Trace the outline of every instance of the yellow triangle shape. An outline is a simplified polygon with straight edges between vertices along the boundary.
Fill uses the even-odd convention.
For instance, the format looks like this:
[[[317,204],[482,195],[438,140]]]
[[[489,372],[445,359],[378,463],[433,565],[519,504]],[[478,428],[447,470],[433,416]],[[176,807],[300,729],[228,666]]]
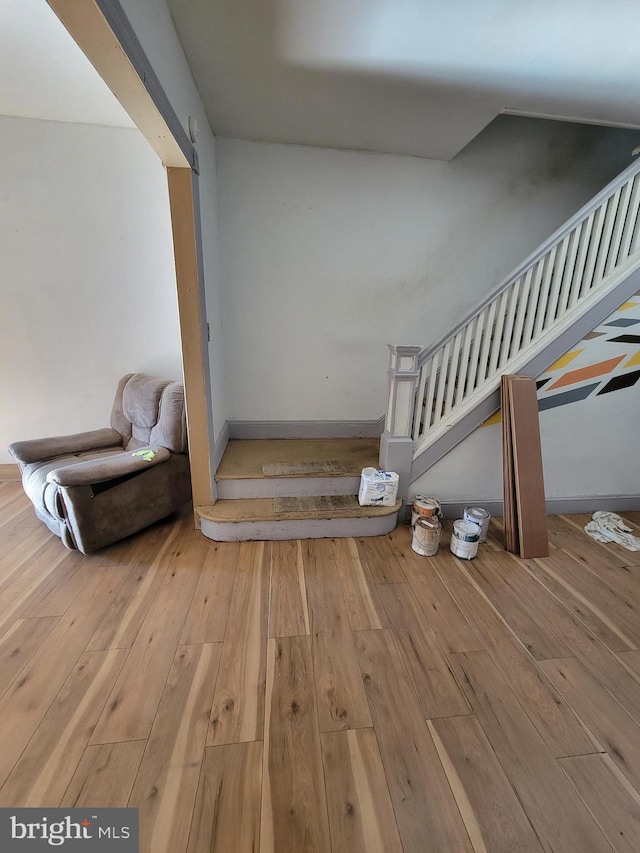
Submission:
[[[545,372],[550,372],[555,370],[560,369],[566,366],[574,360],[578,355],[584,351],[584,347],[582,349],[571,351],[562,356],[552,365]]]
[[[482,427],[483,427],[495,424],[500,423],[502,419],[501,410],[499,410],[482,423]]]
[[[624,366],[625,368],[640,364],[640,351],[638,351]]]
[[[637,306],[640,303],[631,301],[628,301],[619,307],[618,311],[624,311]]]

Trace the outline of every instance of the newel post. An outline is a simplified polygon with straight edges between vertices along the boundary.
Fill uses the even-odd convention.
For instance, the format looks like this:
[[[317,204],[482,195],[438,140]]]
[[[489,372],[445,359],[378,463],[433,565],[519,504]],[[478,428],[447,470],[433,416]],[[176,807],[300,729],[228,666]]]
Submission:
[[[420,346],[403,346],[389,345],[389,356],[387,409],[385,419],[385,427],[380,444],[380,467],[385,470],[394,471],[400,475],[398,497],[402,499],[407,498],[413,454],[413,441],[412,434],[416,387],[419,375],[418,357],[421,350]]]

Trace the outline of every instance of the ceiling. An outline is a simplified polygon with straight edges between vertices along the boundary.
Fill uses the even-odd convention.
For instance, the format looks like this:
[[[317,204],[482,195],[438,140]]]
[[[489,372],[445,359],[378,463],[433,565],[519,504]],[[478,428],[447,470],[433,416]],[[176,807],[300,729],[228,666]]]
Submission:
[[[167,0],[215,134],[261,140],[388,152],[449,160],[501,111],[640,128],[640,67],[637,38],[640,29],[640,4],[625,0],[389,0]]]
[[[0,0],[0,115],[125,127],[135,127],[132,121],[44,0]]]

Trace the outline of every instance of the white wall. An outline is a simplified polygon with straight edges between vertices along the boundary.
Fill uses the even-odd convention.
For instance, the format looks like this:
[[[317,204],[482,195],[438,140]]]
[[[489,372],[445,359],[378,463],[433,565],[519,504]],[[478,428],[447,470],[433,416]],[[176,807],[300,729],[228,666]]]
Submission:
[[[186,131],[190,115],[198,121],[199,135],[196,147],[199,159],[200,175],[200,191],[206,299],[206,313],[210,328],[209,360],[213,411],[212,438],[217,440],[224,426],[227,416],[225,397],[224,362],[222,331],[217,211],[216,142],[167,6],[164,0],[121,0],[121,4],[171,104]]]
[[[177,379],[182,376],[175,279],[166,176],[160,161],[137,130],[0,117],[0,281],[2,301],[0,320],[0,462],[12,461],[5,449],[11,441],[107,426],[116,382],[124,373],[141,371]]]
[[[423,159],[217,139],[225,357],[228,418],[249,420],[376,419],[383,413],[386,393],[387,342],[426,345],[445,332],[550,233],[628,163],[637,136],[626,132],[501,116],[451,163]]]

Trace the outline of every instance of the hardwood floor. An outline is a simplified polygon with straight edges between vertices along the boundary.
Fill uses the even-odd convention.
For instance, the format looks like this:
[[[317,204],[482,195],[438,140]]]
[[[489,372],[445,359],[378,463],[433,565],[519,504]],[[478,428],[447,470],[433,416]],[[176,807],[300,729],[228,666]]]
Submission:
[[[640,848],[640,554],[593,542],[582,531],[586,516],[549,518],[550,557],[524,561],[503,551],[500,519],[492,521],[489,539],[474,562],[460,562],[447,551],[447,534],[436,558],[414,555],[406,526],[380,539],[214,543],[193,530],[188,512],[90,557],[68,552],[34,517],[18,483],[0,483],[0,806],[135,806],[140,812],[141,850],[147,853],[401,853],[605,853],[636,853]],[[624,516],[639,531],[639,512]]]

